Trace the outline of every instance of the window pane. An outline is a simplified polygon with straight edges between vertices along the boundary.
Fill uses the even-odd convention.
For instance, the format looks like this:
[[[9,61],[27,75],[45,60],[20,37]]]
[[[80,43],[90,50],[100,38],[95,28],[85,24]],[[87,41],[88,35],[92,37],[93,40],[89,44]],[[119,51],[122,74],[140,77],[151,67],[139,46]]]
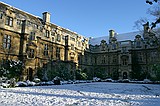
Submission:
[[[12,26],[13,26],[13,18],[10,17],[10,21],[9,25]]]
[[[3,48],[6,48],[6,43],[3,43]]]
[[[6,17],[6,25],[9,25],[9,17]]]

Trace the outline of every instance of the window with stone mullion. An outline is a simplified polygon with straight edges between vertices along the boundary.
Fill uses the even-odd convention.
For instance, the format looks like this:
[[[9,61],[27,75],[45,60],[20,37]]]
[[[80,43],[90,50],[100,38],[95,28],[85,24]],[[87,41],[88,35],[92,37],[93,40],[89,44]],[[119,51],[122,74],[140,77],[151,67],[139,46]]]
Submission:
[[[46,43],[44,46],[44,56],[48,56],[48,45]]]
[[[8,16],[6,18],[6,25],[11,26],[13,26],[13,18]]]
[[[10,49],[11,45],[11,36],[7,35],[4,35],[3,42],[3,48]]]

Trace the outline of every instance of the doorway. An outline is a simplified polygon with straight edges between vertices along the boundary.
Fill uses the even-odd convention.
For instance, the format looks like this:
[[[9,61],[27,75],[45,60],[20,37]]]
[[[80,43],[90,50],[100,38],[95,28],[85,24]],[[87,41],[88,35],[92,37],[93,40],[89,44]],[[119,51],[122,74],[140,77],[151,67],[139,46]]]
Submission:
[[[123,79],[127,79],[128,77],[127,76],[127,72],[123,72]]]
[[[28,70],[28,80],[32,81],[33,79],[33,70],[34,69],[30,68]]]

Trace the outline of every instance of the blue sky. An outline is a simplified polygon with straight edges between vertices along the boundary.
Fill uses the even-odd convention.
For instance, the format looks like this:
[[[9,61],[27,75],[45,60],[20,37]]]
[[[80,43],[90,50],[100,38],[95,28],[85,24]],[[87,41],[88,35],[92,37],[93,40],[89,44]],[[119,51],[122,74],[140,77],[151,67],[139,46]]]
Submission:
[[[37,16],[42,17],[42,13],[47,11],[51,13],[51,22],[62,27],[69,29],[82,35],[88,37],[98,37],[108,35],[108,31],[113,28],[117,33],[121,34],[122,33],[132,32],[136,30],[138,30],[133,28],[134,24],[135,21],[141,18],[145,17],[149,17],[150,16],[146,13],[147,9],[151,6],[145,3],[145,0],[0,0],[3,2],[27,12]]]

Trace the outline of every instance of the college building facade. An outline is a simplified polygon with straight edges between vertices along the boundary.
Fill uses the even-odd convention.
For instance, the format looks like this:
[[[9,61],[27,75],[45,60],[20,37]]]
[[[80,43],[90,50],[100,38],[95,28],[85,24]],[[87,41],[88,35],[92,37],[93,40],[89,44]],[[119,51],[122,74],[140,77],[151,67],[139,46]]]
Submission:
[[[144,76],[153,76],[157,73],[153,70],[153,66],[159,63],[159,38],[154,32],[149,30],[149,26],[147,22],[144,26],[144,32],[137,32],[122,34],[116,34],[114,30],[109,30],[109,36],[102,37],[96,38],[87,38],[74,32],[67,29],[54,24],[50,22],[50,13],[46,12],[42,13],[42,18],[35,16],[23,11],[8,5],[4,3],[0,2],[0,62],[2,66],[3,61],[8,59],[17,60],[21,60],[25,64],[25,68],[22,74],[22,79],[24,80],[28,79],[32,80],[37,74],[37,70],[42,69],[44,73],[49,72],[52,74],[56,73],[56,71],[67,71],[71,79],[75,79],[75,70],[81,70],[88,74],[89,79],[100,76],[104,78],[109,77],[116,79],[129,79],[133,78],[138,73],[143,73]]]

